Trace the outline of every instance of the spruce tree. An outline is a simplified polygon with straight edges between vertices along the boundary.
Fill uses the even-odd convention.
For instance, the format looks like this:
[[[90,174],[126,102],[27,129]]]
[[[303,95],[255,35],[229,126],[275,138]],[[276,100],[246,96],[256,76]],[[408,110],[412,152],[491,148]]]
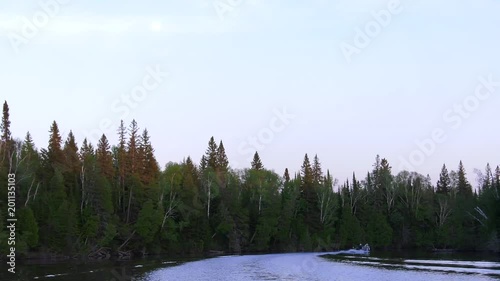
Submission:
[[[437,185],[436,187],[437,187],[436,193],[446,195],[450,194],[451,188],[451,180],[447,169],[445,164],[443,164]]]
[[[206,170],[208,166],[208,162],[204,154],[201,158],[200,162],[200,166],[199,169],[202,174],[205,170]]]
[[[70,131],[64,145],[63,151],[64,157],[64,163],[63,174],[65,181],[65,185],[68,190],[68,195],[73,202],[77,202],[79,198],[79,190],[78,185],[81,168],[81,164],[78,153],[78,149],[76,141],[72,131]]]
[[[133,200],[135,191],[140,191],[140,189],[137,190],[135,189],[141,187],[142,183],[140,179],[141,166],[142,168],[141,161],[139,151],[140,139],[139,132],[139,128],[135,119],[133,119],[129,127],[128,132],[128,140],[126,154],[126,172],[125,176],[126,176],[124,195],[125,195],[124,201],[125,201],[123,205],[126,206],[126,218],[125,222],[128,224],[131,220],[131,210],[134,206],[135,201]],[[132,214],[134,217],[135,215],[133,212]]]
[[[80,168],[80,163],[78,153],[78,148],[74,135],[72,131],[70,131],[65,142],[64,146],[63,151],[65,158],[65,168],[64,170],[70,173],[75,174],[79,172]]]
[[[154,155],[154,149],[151,143],[149,134],[147,129],[144,129],[140,139],[139,151],[141,164],[140,170],[141,172],[141,180],[143,184],[147,186],[152,184],[157,181],[160,171],[158,163]]]
[[[291,179],[290,178],[289,172],[288,168],[285,168],[285,171],[283,176],[284,182],[285,184],[289,183]]]
[[[472,196],[473,195],[472,188],[472,187],[468,181],[466,175],[465,169],[463,165],[462,161],[460,161],[458,171],[458,195],[462,196],[464,198],[468,198]]]
[[[36,151],[35,145],[31,136],[30,132],[28,131],[23,142],[22,154],[24,153],[26,156],[26,153],[31,153]]]
[[[374,189],[378,188],[379,182],[379,174],[381,167],[381,163],[380,156],[378,155],[376,155],[375,163],[373,164],[373,168],[371,176],[372,176],[373,185]]]
[[[1,163],[5,163],[5,162],[10,156],[13,146],[12,138],[10,128],[11,122],[9,118],[10,114],[9,113],[9,107],[7,103],[7,101],[5,101],[3,105],[3,111],[2,120],[0,124],[0,157]]]
[[[79,205],[80,207],[80,213],[82,213],[84,208],[87,206],[95,207],[97,199],[97,188],[96,184],[97,180],[97,176],[95,156],[95,151],[93,145],[85,138],[82,144],[80,151],[80,159],[82,163],[82,167],[80,173],[81,192]]]
[[[50,130],[49,145],[47,151],[47,156],[50,163],[53,169],[58,169],[62,171],[64,170],[64,166],[65,158],[62,149],[62,138],[56,121],[53,121]]]
[[[302,183],[301,186],[301,190],[303,201],[303,206],[302,213],[305,218],[307,228],[306,233],[303,234],[302,241],[305,247],[310,247],[313,245],[309,243],[314,243],[317,241],[311,241],[309,236],[313,233],[317,233],[320,228],[320,210],[318,202],[318,190],[314,186],[314,175],[307,153],[304,157],[304,161],[302,165],[301,172]]]
[[[313,168],[312,166],[313,176],[313,181],[315,186],[319,186],[322,182],[323,173],[322,171],[321,164],[317,155],[315,155],[313,162]]]
[[[216,164],[217,170],[221,173],[225,173],[228,171],[229,165],[228,159],[226,154],[224,146],[222,141],[220,141],[220,143],[217,149],[216,158]]]
[[[198,196],[198,191],[197,189],[200,183],[199,180],[199,176],[197,168],[190,157],[188,156],[186,160],[184,162],[183,169],[184,167],[183,174],[183,178],[182,176],[183,181],[182,186],[191,190],[192,194]],[[194,198],[193,198],[193,202],[194,201],[198,200]],[[194,202],[192,203],[195,204]]]
[[[353,173],[352,185],[351,198],[351,214],[356,215],[358,209],[360,204],[361,204],[362,195],[361,184],[356,178],[356,176],[354,172]]]
[[[214,171],[217,170],[218,163],[217,162],[217,156],[218,148],[213,136],[209,139],[208,147],[205,154],[205,158],[207,162],[207,167],[213,169]]]
[[[203,194],[202,198],[206,207],[206,212],[207,218],[209,221],[214,210],[217,210],[217,206],[213,206],[212,202],[215,196],[217,190],[215,188],[217,184],[221,185],[220,178],[216,175],[217,169],[217,153],[218,149],[217,145],[213,136],[209,140],[207,151],[206,149],[205,155],[203,155],[200,163],[200,172],[201,190]]]
[[[127,143],[126,134],[126,128],[122,119],[120,125],[118,129],[118,139],[119,141],[117,149],[115,162],[116,162],[118,173],[118,206],[121,210],[122,214],[126,213],[125,212],[125,183],[127,171],[127,162],[126,141]]]
[[[483,176],[482,182],[480,188],[480,193],[482,193],[486,191],[488,191],[492,188],[494,184],[494,180],[491,168],[489,163],[487,163],[487,165],[485,169],[485,173]]]
[[[386,214],[390,213],[391,210],[394,204],[395,196],[395,190],[393,184],[393,178],[391,170],[392,168],[389,164],[388,160],[384,158],[381,161],[379,156],[377,155],[376,159],[376,163],[374,165],[373,175],[374,195],[373,193],[374,207],[378,209],[384,208],[387,212]]]
[[[35,208],[35,199],[37,199],[36,203],[38,203],[40,197],[38,193],[41,182],[40,177],[40,158],[34,144],[29,131],[21,145],[20,154],[20,161],[18,169],[16,173],[19,178],[18,185],[16,189],[18,206],[22,208]],[[27,241],[27,245],[33,248],[34,246]],[[36,240],[38,240],[38,233],[36,233]],[[28,223],[33,225],[31,221],[26,223]],[[0,169],[0,175],[1,173],[1,167]],[[43,209],[45,209],[44,205]]]
[[[263,169],[264,168],[259,155],[258,152],[255,152],[253,159],[251,163],[251,169],[258,171]]]
[[[301,175],[303,187],[304,190],[308,188],[312,188],[312,187],[314,180],[314,176],[313,172],[308,155],[306,154],[305,154],[303,163],[301,169]]]
[[[10,125],[11,123],[9,117],[10,116],[9,111],[9,107],[7,103],[7,101],[5,101],[3,105],[3,111],[2,120],[0,126],[1,134],[1,138],[0,140],[4,143],[10,141],[12,137],[11,136]]]
[[[103,134],[99,140],[96,151],[96,158],[100,173],[110,182],[112,181],[114,175],[113,166],[113,160],[110,145],[106,136]]]
[[[128,130],[129,136],[127,146],[127,153],[128,173],[131,175],[136,175],[139,170],[139,165],[140,161],[139,156],[139,134],[138,136],[139,128],[134,118],[131,123]]]
[[[497,166],[495,170],[495,180],[496,195],[498,199],[499,198],[500,190],[500,166]]]
[[[128,129],[128,141],[126,146],[125,161],[126,166],[125,173],[124,188],[123,197],[123,202],[124,210],[126,210],[126,217],[125,221],[128,225],[131,219],[131,215],[132,201],[134,193],[134,187],[138,187],[140,182],[140,174],[139,167],[141,167],[140,163],[139,146],[140,139],[139,138],[139,128],[135,119],[133,119]]]

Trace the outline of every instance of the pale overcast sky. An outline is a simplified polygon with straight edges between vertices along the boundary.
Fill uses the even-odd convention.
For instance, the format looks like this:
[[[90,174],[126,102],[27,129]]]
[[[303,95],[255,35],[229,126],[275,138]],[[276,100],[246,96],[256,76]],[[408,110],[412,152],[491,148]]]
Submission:
[[[13,134],[21,139],[30,130],[38,148],[46,147],[51,121],[56,120],[65,136],[72,129],[80,145],[86,136],[96,144],[96,133],[105,133],[115,145],[117,127],[122,117],[127,125],[135,118],[141,128],[148,128],[161,167],[169,161],[180,161],[189,154],[198,162],[211,136],[223,141],[232,166],[247,167],[254,151],[258,150],[265,166],[281,174],[287,166],[293,173],[300,168],[305,153],[318,154],[325,170],[330,169],[334,176],[342,181],[355,171],[361,179],[371,167],[377,154],[389,160],[395,173],[409,165],[422,174],[430,174],[434,184],[444,162],[451,171],[462,159],[474,184],[474,167],[483,170],[488,161],[493,166],[500,165],[500,83],[500,0],[391,1],[313,0],[207,0],[159,1],[1,0],[0,6],[0,98],[10,104]],[[416,142],[425,143],[421,149]]]

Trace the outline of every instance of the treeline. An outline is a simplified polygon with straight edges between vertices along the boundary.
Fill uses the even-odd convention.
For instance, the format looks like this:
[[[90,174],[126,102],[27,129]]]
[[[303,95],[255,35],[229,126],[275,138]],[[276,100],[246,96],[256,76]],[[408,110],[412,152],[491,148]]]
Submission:
[[[141,131],[134,120],[127,128],[122,121],[118,131],[118,143],[112,146],[104,134],[95,146],[85,139],[79,147],[72,132],[63,140],[55,121],[50,127],[50,136],[47,148],[37,149],[29,133],[22,141],[11,136],[8,104],[4,102],[0,143],[0,181],[2,185],[0,203],[0,242],[7,241],[7,190],[8,174],[16,174],[16,210],[17,224],[16,249],[18,254],[43,253],[87,256],[93,258],[108,258],[112,255],[122,256],[164,253],[186,255],[199,255],[212,250],[230,252],[308,251],[347,248],[366,242],[377,248],[437,248],[500,251],[500,167],[493,171],[488,164],[481,178],[481,185],[475,191],[467,180],[466,173],[461,161],[456,171],[450,171],[444,166],[435,187],[428,176],[406,171],[393,175],[388,161],[377,156],[374,165],[361,181],[355,176],[339,185],[328,170],[323,172],[318,155],[311,159],[305,155],[300,172],[291,175],[287,168],[282,176],[265,167],[257,152],[248,169],[231,169],[222,141],[218,143],[212,137],[198,165],[189,157],[180,163],[169,162],[163,169],[159,167],[147,129]],[[4,257],[9,246],[2,242],[0,249]]]

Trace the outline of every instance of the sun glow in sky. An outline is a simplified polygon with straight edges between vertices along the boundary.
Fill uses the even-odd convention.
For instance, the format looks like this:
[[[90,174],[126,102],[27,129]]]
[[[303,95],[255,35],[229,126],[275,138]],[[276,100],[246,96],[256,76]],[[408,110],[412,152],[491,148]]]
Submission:
[[[162,30],[162,26],[161,22],[152,22],[151,25],[151,30],[154,31],[158,32]]]

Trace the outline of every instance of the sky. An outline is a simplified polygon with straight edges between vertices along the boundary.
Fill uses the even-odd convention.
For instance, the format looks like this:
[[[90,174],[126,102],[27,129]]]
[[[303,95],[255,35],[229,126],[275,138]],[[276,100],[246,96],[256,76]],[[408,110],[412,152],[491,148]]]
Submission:
[[[103,132],[116,145],[116,132],[121,119],[128,125],[134,118],[142,130],[147,127],[161,167],[170,161],[178,162],[190,155],[197,163],[205,151],[210,137],[223,141],[232,168],[248,167],[254,152],[258,151],[265,167],[282,174],[286,167],[293,173],[300,169],[305,153],[312,157],[317,154],[323,166],[342,182],[354,172],[362,179],[371,168],[377,154],[389,161],[394,175],[404,169],[430,175],[434,184],[443,164],[454,171],[462,159],[471,183],[476,184],[474,169],[484,170],[487,162],[494,167],[500,164],[500,109],[500,0],[451,1],[383,0],[358,1],[346,0],[182,0],[103,1],[91,0],[1,0],[0,5],[0,100],[6,100],[10,108],[13,135],[21,139],[30,132],[38,148],[47,147],[50,125],[55,119],[65,137],[71,129],[80,145],[85,137],[95,144]]]

